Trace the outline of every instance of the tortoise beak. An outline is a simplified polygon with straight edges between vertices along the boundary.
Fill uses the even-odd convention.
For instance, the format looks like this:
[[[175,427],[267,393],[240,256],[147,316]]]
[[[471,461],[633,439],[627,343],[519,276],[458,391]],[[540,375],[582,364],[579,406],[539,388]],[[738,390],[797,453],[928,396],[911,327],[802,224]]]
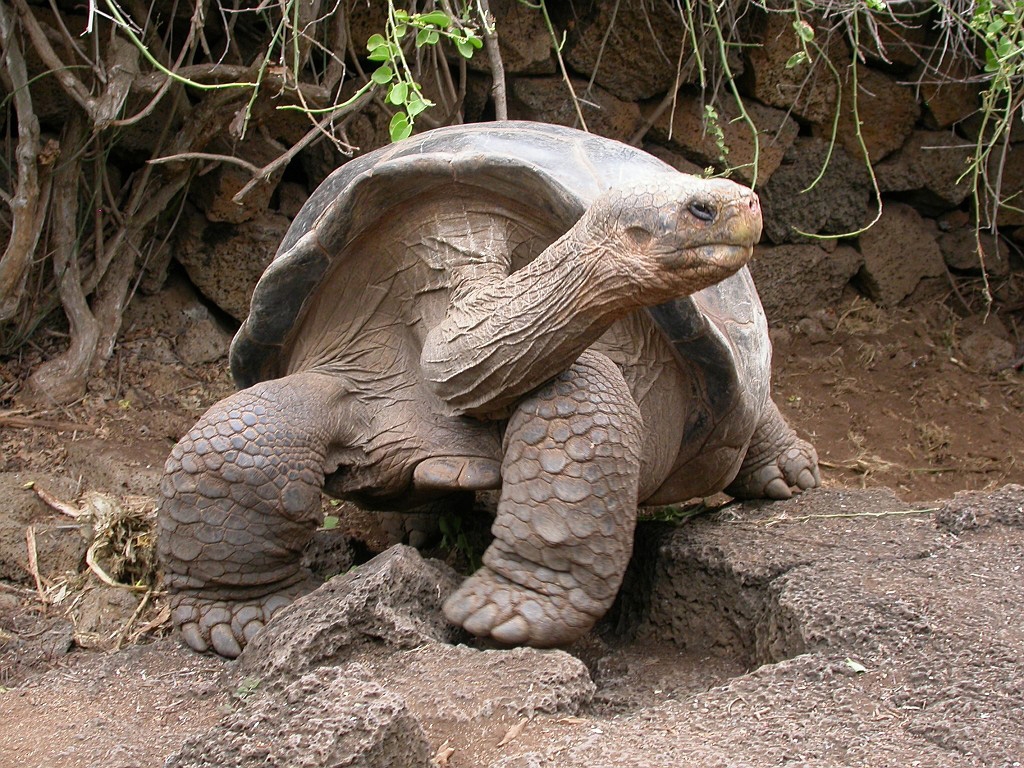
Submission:
[[[727,216],[732,220],[729,224],[731,230],[735,235],[737,243],[748,243],[755,246],[759,241],[761,236],[763,223],[759,199],[756,193],[751,190],[748,194],[742,196],[727,207]]]

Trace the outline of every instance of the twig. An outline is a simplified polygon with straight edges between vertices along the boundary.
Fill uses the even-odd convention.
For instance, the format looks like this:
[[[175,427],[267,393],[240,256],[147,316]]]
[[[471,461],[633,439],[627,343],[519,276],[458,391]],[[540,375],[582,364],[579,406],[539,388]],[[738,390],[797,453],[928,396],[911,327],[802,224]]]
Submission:
[[[18,595],[25,597],[35,596],[37,593],[33,590],[17,586],[0,581],[0,591],[6,592],[11,594]]]
[[[662,100],[643,122],[630,138],[628,143],[633,146],[639,146],[647,133],[670,106],[674,107],[678,96],[678,92],[682,84],[682,71],[681,66],[677,66],[676,78],[673,86],[665,95]],[[670,120],[669,138],[671,138],[672,130],[672,124]]]
[[[66,125],[62,142],[68,149],[65,157],[55,170],[53,195],[51,203],[51,243],[54,273],[58,281],[58,292],[69,322],[70,344],[62,353],[39,366],[28,380],[24,391],[34,400],[42,402],[61,402],[77,396],[84,391],[88,368],[94,356],[99,335],[99,328],[83,289],[79,264],[79,235],[77,227],[79,208],[78,186],[84,151],[91,138],[84,114],[72,110]]]
[[[8,320],[17,314],[32,258],[42,230],[43,216],[36,214],[42,199],[40,194],[38,162],[40,134],[40,126],[32,104],[28,83],[27,69],[14,26],[14,21],[4,3],[0,3],[0,42],[3,48],[3,59],[10,78],[17,117],[17,186],[9,203],[12,214],[9,239],[0,261],[0,321]]]
[[[134,642],[140,637],[158,628],[169,621],[170,617],[170,607],[165,604],[154,618],[140,627],[132,634],[131,641]]]
[[[812,514],[795,517],[782,516],[762,518],[754,520],[728,520],[724,522],[736,524],[744,523],[753,524],[764,524],[768,527],[782,523],[796,523],[807,522],[811,520],[826,519],[877,518],[894,516],[925,515],[937,512],[939,508],[930,508],[926,509],[918,509],[872,512],[846,513]]]
[[[104,543],[100,541],[94,541],[87,550],[86,555],[86,562],[92,572],[104,583],[112,587],[137,592],[148,590],[147,586],[140,586],[125,584],[117,581],[110,576],[97,561],[96,556],[96,552]]]
[[[148,589],[140,601],[139,604],[127,622],[114,633],[113,637],[117,638],[115,646],[115,650],[120,650],[127,634],[131,627],[147,606],[154,591],[153,589]]]
[[[254,175],[260,174],[263,169],[248,161],[241,158],[221,154],[201,152],[184,152],[177,154],[149,159],[147,163],[154,165],[175,162],[185,160],[204,160],[227,163],[237,165],[247,170]]]
[[[33,483],[32,489],[36,494],[39,499],[52,509],[60,513],[76,519],[89,516],[88,514],[72,504],[61,500],[44,489]]]
[[[25,0],[11,0],[33,45],[34,50],[68,95],[93,119],[96,107],[96,101],[82,82],[72,74],[71,70],[60,58],[54,50],[41,26]]]
[[[39,599],[44,605],[48,604],[45,590],[39,570],[38,561],[38,554],[34,526],[30,526],[26,528],[26,540],[29,570],[34,579]]]
[[[564,44],[564,38],[560,41],[552,22],[546,6],[546,0],[537,0],[533,3],[520,0],[530,7],[540,10],[551,38],[556,57],[563,80],[569,92],[571,100],[579,122],[579,127],[589,132],[581,107],[580,101],[575,92],[562,55],[562,48]]]
[[[488,56],[492,78],[492,95],[495,107],[495,120],[507,120],[508,116],[506,82],[504,66],[500,51],[497,29],[494,23],[494,17],[490,10],[488,0],[478,0],[478,5],[482,19],[485,45]]]
[[[257,170],[253,178],[237,192],[232,199],[236,203],[244,200],[245,195],[258,184],[268,179],[278,170],[285,166],[302,150],[324,131],[327,125],[341,114],[345,114],[358,111],[372,96],[372,90],[367,90],[356,102],[339,106],[346,111],[332,113],[315,125],[306,135],[273,161],[262,168]]]
[[[56,431],[75,431],[90,432],[95,431],[95,427],[79,423],[63,421],[50,420],[24,416],[0,414],[0,427],[25,428],[35,428],[50,429]]]

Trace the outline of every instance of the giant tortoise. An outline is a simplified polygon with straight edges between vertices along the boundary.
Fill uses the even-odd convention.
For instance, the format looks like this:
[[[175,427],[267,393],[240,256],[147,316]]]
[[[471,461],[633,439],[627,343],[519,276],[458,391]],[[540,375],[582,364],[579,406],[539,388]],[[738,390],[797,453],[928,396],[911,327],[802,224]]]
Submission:
[[[522,122],[501,122],[436,129],[349,161],[324,181],[300,211],[252,296],[251,311],[230,346],[231,371],[241,390],[213,406],[172,450],[160,488],[159,549],[175,622],[192,648],[234,657],[276,611],[313,585],[299,558],[321,518],[321,490],[371,509],[397,509],[455,492],[501,488],[491,543],[479,568],[446,603],[446,617],[470,632],[509,644],[559,645],[583,635],[611,606],[630,558],[638,504],[664,504],[725,491],[733,496],[783,498],[819,483],[816,452],[786,424],[770,396],[770,346],[764,314],[746,265],[762,229],[756,194],[730,181],[684,175],[637,148],[563,127]]]

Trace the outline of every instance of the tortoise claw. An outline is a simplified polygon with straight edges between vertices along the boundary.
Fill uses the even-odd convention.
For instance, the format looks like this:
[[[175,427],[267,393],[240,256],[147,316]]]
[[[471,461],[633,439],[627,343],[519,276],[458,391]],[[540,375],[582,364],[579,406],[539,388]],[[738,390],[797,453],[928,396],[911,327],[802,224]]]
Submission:
[[[172,595],[172,621],[179,626],[183,639],[191,648],[201,653],[212,651],[224,657],[232,659],[238,657],[244,648],[277,612],[292,602],[296,597],[312,588],[313,584],[307,580],[261,597],[235,601],[210,599],[185,591]]]
[[[444,491],[463,490],[470,491],[498,489],[501,485],[500,463],[496,460],[478,457],[451,456],[430,458],[418,463],[413,474],[413,484],[416,489],[422,491]]]

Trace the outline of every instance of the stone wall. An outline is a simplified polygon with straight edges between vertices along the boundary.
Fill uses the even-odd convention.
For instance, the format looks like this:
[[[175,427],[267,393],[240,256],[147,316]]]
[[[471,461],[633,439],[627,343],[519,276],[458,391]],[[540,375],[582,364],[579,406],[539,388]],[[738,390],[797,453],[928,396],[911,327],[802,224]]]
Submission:
[[[746,45],[729,53],[727,73],[715,58],[704,57],[705,89],[688,30],[672,0],[617,3],[604,0],[580,0],[564,4],[550,3],[556,28],[567,30],[562,57],[588,131],[639,145],[681,170],[692,173],[723,172],[758,189],[765,210],[765,234],[752,268],[772,322],[790,322],[836,304],[845,291],[856,290],[884,306],[896,306],[922,288],[954,275],[981,275],[982,263],[975,240],[972,188],[963,175],[978,135],[979,86],[925,76],[922,62],[934,37],[926,18],[901,30],[901,37],[863,45],[854,78],[852,44],[842,30],[816,29],[817,60],[792,65],[800,43],[789,13],[767,13],[747,3],[733,3],[722,14],[739,13],[736,24]],[[182,230],[178,257],[204,292],[239,320],[244,313],[252,280],[273,254],[273,245],[309,189],[291,180],[272,179],[259,204],[240,207],[224,204],[247,179],[237,167],[223,166],[191,196],[199,216]],[[491,0],[505,69],[509,117],[579,126],[579,117],[540,12],[513,0]],[[999,237],[983,236],[984,266],[997,293],[1013,265],[1020,269],[1020,244],[1024,239],[1024,214],[1005,208],[998,213]],[[488,60],[482,52],[471,61],[463,117],[468,121],[494,119]],[[353,123],[348,135],[363,153],[387,142],[388,110],[373,105]],[[306,187],[312,187],[346,158],[324,146],[298,156]],[[1003,170],[1003,193],[1024,187],[1024,123],[1017,117],[1013,144]],[[354,37],[384,23],[378,8],[353,0],[348,8]],[[251,269],[233,269],[227,278],[214,274],[215,250],[255,253]],[[258,157],[267,152],[265,132],[234,149]],[[707,104],[715,109],[720,137],[709,131],[705,117]]]

